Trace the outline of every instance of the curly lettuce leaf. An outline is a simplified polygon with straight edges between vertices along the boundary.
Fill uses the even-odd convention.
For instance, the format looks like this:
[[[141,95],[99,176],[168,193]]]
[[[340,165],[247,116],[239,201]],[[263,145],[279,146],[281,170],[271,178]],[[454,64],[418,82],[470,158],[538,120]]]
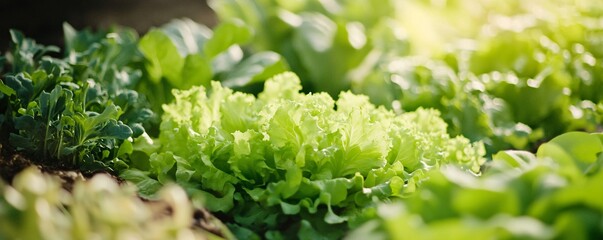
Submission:
[[[264,237],[273,236],[278,231],[300,234],[310,227],[319,235],[328,236],[329,225],[338,224],[342,226],[373,204],[373,200],[400,197],[413,192],[423,175],[422,171],[448,163],[457,163],[470,171],[479,172],[479,167],[484,161],[483,144],[473,144],[461,137],[451,138],[446,132],[446,124],[441,120],[437,111],[420,109],[415,112],[398,115],[384,108],[372,105],[367,97],[344,92],[336,102],[326,93],[308,94],[300,93],[300,79],[290,72],[273,77],[265,83],[264,91],[257,96],[233,91],[213,81],[210,89],[200,86],[185,90],[173,90],[175,101],[165,106],[159,139],[162,148],[150,157],[150,168],[146,176],[161,183],[176,182],[183,186],[196,202],[203,202],[211,210],[234,216],[230,223],[234,232],[247,236],[250,231]]]

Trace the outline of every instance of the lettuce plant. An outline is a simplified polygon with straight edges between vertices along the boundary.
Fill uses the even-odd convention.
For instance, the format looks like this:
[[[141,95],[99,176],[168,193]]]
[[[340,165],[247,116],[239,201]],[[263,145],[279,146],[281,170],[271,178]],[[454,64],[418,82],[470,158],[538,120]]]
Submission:
[[[367,97],[343,92],[335,102],[327,93],[302,94],[299,79],[293,73],[285,73],[268,80],[259,96],[235,92],[214,81],[210,89],[195,87],[185,91],[174,90],[175,102],[165,105],[159,140],[160,150],[150,156],[147,171],[129,170],[122,173],[120,177],[136,182],[144,194],[152,196],[153,189],[170,182],[177,182],[185,188],[195,202],[202,201],[212,211],[224,213],[223,218],[239,238],[255,237],[278,238],[296,234],[299,238],[318,237],[340,237],[345,230],[347,221],[356,217],[376,199],[385,200],[394,197],[403,197],[414,190],[426,170],[447,163],[455,163],[477,174],[483,161],[484,148],[480,143],[471,144],[465,137],[451,138],[446,132],[446,124],[440,119],[438,111],[421,109],[400,115],[371,104]]]
[[[454,166],[448,166],[430,171],[420,190],[412,197],[401,203],[381,205],[370,220],[348,235],[347,239],[465,239],[469,237],[484,239],[598,239],[603,237],[603,192],[600,187],[603,183],[602,158],[600,154],[603,150],[601,134],[591,134],[580,132],[570,132],[562,135],[542,145],[535,154],[523,151],[506,151],[496,154],[482,176],[476,177]]]

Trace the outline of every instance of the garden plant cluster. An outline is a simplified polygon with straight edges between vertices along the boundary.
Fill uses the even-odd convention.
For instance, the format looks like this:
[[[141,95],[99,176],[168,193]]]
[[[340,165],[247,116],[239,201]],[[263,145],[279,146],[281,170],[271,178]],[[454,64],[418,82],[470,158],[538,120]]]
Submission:
[[[596,0],[450,0],[446,1],[412,0],[209,0],[220,21],[213,29],[186,19],[177,19],[142,34],[123,26],[92,30],[78,30],[64,23],[64,48],[43,45],[11,29],[10,49],[0,55],[0,239],[471,239],[603,239],[603,5]]]

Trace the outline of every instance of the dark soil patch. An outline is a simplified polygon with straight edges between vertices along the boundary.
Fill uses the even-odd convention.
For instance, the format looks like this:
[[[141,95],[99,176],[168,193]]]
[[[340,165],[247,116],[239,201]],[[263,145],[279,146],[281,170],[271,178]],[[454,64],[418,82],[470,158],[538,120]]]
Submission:
[[[14,152],[6,148],[4,143],[0,143],[0,176],[3,181],[11,183],[14,176],[23,170],[28,167],[29,167],[35,164],[23,155]]]
[[[63,169],[59,166],[48,166],[37,163],[27,156],[15,151],[9,147],[5,147],[7,143],[0,143],[0,176],[4,182],[11,183],[16,175],[25,169],[30,167],[34,167],[45,173],[57,176],[62,180],[62,184],[64,189],[71,191],[76,180],[77,181],[86,179],[80,171],[67,169]]]

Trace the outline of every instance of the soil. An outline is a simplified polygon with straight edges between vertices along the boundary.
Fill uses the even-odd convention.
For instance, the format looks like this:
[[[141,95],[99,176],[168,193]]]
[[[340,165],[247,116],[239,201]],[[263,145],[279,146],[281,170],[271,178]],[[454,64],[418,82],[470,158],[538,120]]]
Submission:
[[[0,177],[2,177],[2,180],[6,182],[11,182],[15,175],[16,175],[23,170],[28,167],[34,165],[31,161],[20,154],[13,153],[4,147],[4,143],[0,143]]]
[[[30,158],[23,154],[16,152],[7,145],[6,141],[2,141],[0,144],[0,176],[4,182],[11,183],[14,177],[23,170],[30,167],[36,168],[45,173],[57,176],[62,180],[62,185],[66,190],[71,191],[75,182],[85,180],[89,178],[94,174],[85,177],[80,171],[63,168],[60,166],[48,166],[37,163]],[[117,180],[117,177],[112,177]]]

